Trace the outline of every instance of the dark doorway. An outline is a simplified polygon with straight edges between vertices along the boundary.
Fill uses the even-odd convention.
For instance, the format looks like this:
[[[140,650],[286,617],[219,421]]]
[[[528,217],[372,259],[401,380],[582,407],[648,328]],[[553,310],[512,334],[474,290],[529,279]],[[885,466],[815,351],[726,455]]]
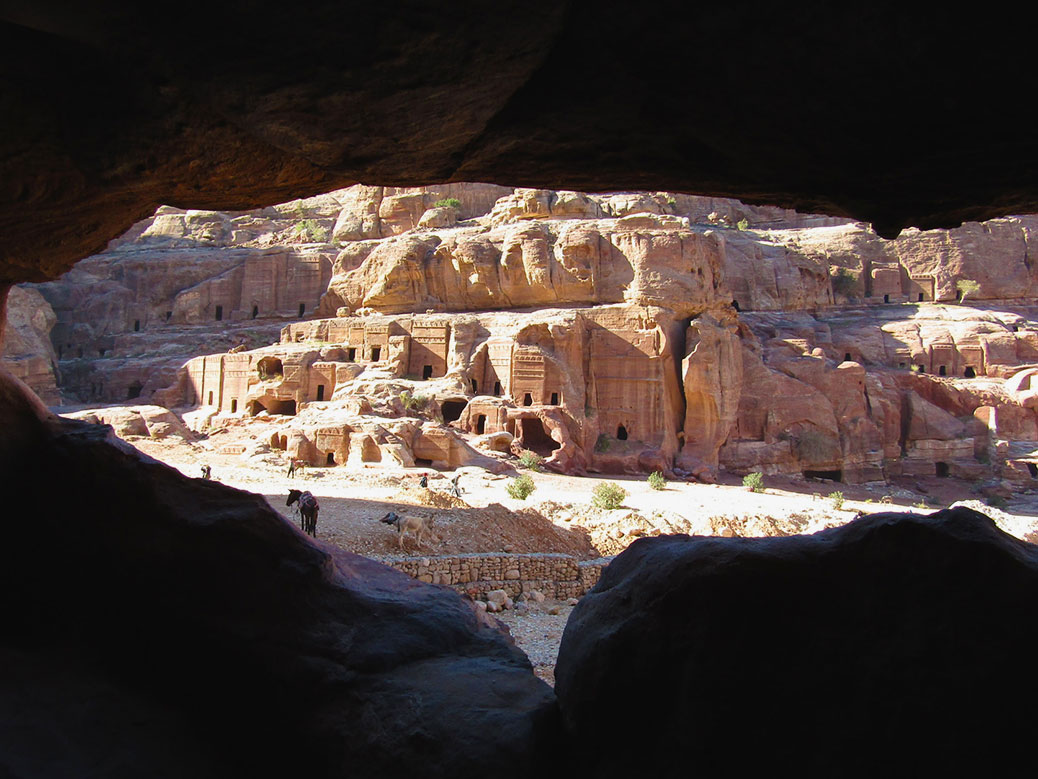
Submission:
[[[468,401],[447,400],[443,402],[441,408],[445,424],[459,419]]]
[[[523,406],[533,406],[533,401],[532,396],[530,393],[526,393],[524,396]]]
[[[521,439],[524,447],[543,456],[548,456],[560,446],[548,434],[539,418],[525,418],[520,420]]]
[[[140,329],[140,320],[135,320],[134,325],[134,331],[139,333]]]
[[[822,479],[838,482],[842,482],[842,470],[804,470],[802,473],[805,478]]]
[[[477,416],[476,425],[476,433],[481,435],[485,433],[486,424],[487,416],[482,414]]]
[[[550,405],[559,405],[559,395],[557,392],[551,394],[550,401]]]
[[[940,376],[946,376],[947,370],[946,372],[946,367],[945,365],[941,365],[939,366],[939,370],[938,372]]]
[[[976,374],[974,368],[971,366],[966,366],[964,373],[964,377],[969,378],[975,378]]]
[[[432,365],[423,365],[422,379],[425,380],[432,378],[433,373],[433,369]]]
[[[474,395],[479,394],[478,385],[478,383],[476,379],[472,379],[471,382],[472,391]]]
[[[957,301],[961,301],[963,296],[963,294],[961,290],[957,290],[956,293],[956,299]]]
[[[140,381],[134,381],[128,388],[127,399],[135,399],[140,397],[143,387]]]
[[[232,399],[231,402],[231,413],[235,413],[237,410],[237,403],[238,403],[237,399]]]
[[[944,462],[935,462],[935,472],[937,477],[943,478],[947,478],[950,472],[948,463]]]
[[[1027,462],[1026,465],[1030,474],[1031,478],[1038,479],[1038,465],[1032,462]]]
[[[372,347],[371,352],[371,361],[375,362],[379,360],[381,351],[380,347]]]
[[[303,317],[305,313],[306,308],[305,303],[300,303],[299,306],[298,313],[299,317]]]
[[[493,393],[496,397],[501,395],[501,385],[500,381],[496,381],[494,385],[494,389]]]
[[[921,364],[917,365],[917,367],[918,373],[926,373],[925,366]]]
[[[347,362],[354,362],[356,358],[356,348],[348,348],[347,353]]]
[[[739,304],[737,300],[733,300],[732,302],[732,306],[736,312],[741,311]]]
[[[215,309],[215,321],[222,321],[223,315],[223,309],[222,305],[217,305]]]
[[[888,294],[886,294],[882,297],[884,297],[884,303],[889,303],[890,301],[890,295]]]
[[[275,400],[270,402],[268,409],[269,413],[277,415],[286,415],[291,416],[296,414],[296,402],[293,400]]]
[[[322,384],[317,386],[316,401],[323,401],[325,392],[325,385]]]
[[[924,293],[919,293],[918,296],[918,302],[923,302],[925,299]]]
[[[213,404],[214,397],[214,393],[215,392],[211,391],[208,394],[208,405],[212,406]]]
[[[420,458],[416,457],[415,462],[416,466],[421,467],[432,467],[433,463],[431,459],[424,458]]]
[[[619,440],[628,440],[628,431],[624,425],[619,425],[617,429],[616,438]]]
[[[258,306],[254,305],[252,309],[251,316],[252,319],[256,319],[258,316],[259,311]]]
[[[847,362],[852,361],[852,358],[851,353],[845,353],[844,357],[844,361]]]
[[[336,464],[334,454],[333,452],[328,452],[326,460],[326,464],[329,466],[333,466]]]
[[[171,317],[172,317],[173,313],[172,311],[167,311],[165,315],[166,322],[170,321]]]

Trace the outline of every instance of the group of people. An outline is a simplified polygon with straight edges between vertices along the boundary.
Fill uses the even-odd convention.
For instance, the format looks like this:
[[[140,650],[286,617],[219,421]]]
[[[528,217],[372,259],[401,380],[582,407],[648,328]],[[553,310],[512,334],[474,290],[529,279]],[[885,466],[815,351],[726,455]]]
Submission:
[[[458,473],[450,480],[450,486],[448,489],[448,493],[455,497],[461,497],[463,491],[460,486],[459,481],[462,474]],[[428,474],[423,472],[419,478],[419,486],[427,489],[429,488],[428,479]]]

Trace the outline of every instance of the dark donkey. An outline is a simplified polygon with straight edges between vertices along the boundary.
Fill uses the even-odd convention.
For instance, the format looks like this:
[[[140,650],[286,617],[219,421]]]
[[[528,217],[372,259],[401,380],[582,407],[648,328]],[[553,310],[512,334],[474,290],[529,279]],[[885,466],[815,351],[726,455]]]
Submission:
[[[286,505],[291,506],[298,501],[300,516],[300,524],[302,531],[316,538],[316,526],[319,509],[318,500],[308,491],[302,491],[295,489],[290,489]]]

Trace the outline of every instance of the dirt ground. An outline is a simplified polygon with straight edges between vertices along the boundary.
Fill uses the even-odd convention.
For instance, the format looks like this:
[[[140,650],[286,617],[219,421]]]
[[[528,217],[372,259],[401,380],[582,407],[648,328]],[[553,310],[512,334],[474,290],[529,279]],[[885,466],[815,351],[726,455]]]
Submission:
[[[212,467],[212,477],[228,485],[265,495],[270,505],[293,523],[299,520],[285,503],[289,488],[309,489],[321,502],[317,536],[352,552],[379,559],[404,555],[429,555],[474,552],[562,552],[585,560],[617,554],[639,537],[673,533],[730,536],[777,536],[812,532],[849,522],[860,512],[900,510],[931,511],[960,500],[992,517],[1002,529],[1028,541],[1038,538],[1038,506],[1033,496],[1019,495],[1010,502],[1010,514],[979,503],[969,484],[948,479],[916,479],[897,484],[851,485],[765,476],[763,493],[752,493],[734,476],[715,486],[674,481],[661,490],[653,490],[643,477],[579,477],[529,471],[537,488],[526,502],[510,498],[505,491],[511,475],[495,475],[479,468],[460,468],[461,500],[448,494],[452,473],[379,466],[306,468],[289,477],[287,460],[281,453],[258,450],[236,456],[218,451],[225,441],[208,439],[191,442],[172,436],[165,439],[132,438],[128,441],[141,451],[197,479],[204,463]],[[497,615],[509,628],[514,640],[529,656],[537,675],[552,685],[559,645],[571,607],[561,602],[533,603],[525,615],[510,610]],[[395,529],[377,520],[389,511],[431,517],[437,537],[419,547],[409,535],[401,550]],[[618,482],[628,493],[621,508],[609,511],[591,506],[593,488],[602,481]],[[422,473],[429,474],[429,488],[417,484]],[[842,503],[832,493],[842,493]]]

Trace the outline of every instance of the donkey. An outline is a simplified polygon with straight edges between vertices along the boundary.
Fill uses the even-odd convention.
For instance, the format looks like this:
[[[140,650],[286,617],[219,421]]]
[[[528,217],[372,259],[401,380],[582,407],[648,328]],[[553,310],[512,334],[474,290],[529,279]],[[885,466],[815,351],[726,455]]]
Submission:
[[[434,521],[434,517],[401,516],[391,511],[378,521],[390,525],[395,526],[398,533],[398,545],[402,550],[405,533],[410,532],[415,533],[417,546],[421,546],[423,534],[428,533],[436,540],[441,540],[432,532],[432,525]]]
[[[318,500],[308,491],[302,491],[295,489],[290,489],[286,505],[290,506],[297,502],[300,515],[300,526],[304,533],[316,537],[316,526],[319,509]]]

